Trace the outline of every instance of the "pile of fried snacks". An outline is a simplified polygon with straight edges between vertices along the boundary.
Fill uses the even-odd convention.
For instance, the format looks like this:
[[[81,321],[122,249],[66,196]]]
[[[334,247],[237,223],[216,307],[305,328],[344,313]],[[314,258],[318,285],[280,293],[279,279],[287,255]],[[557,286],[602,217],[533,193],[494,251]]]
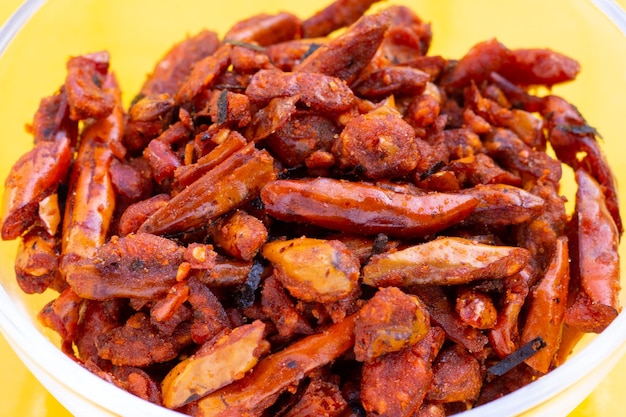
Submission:
[[[25,293],[58,292],[37,318],[60,335],[64,352],[94,374],[146,400],[195,416],[446,416],[484,404],[524,386],[563,363],[583,334],[602,332],[619,313],[619,242],[622,231],[614,177],[591,128],[573,105],[555,94],[536,95],[537,88],[573,81],[581,70],[578,61],[549,49],[509,49],[495,38],[475,44],[462,58],[428,55],[432,28],[411,9],[393,5],[370,11],[373,1],[338,0],[305,19],[287,12],[257,15],[235,23],[223,37],[207,29],[177,43],[157,63],[126,110],[106,50],[71,57],[60,89],[42,100],[29,127],[35,145],[16,162],[6,180],[1,236],[5,240],[20,239],[14,272]],[[567,213],[559,188],[564,167],[574,170],[577,187],[573,213]]]

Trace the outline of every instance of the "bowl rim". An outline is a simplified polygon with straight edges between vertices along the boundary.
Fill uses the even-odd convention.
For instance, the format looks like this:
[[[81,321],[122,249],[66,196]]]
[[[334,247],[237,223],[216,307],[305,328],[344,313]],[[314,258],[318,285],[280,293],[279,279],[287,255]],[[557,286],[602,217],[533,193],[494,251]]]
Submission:
[[[33,322],[21,316],[20,310],[4,287],[0,283],[0,331],[21,359],[25,355],[34,362],[27,367],[35,366],[65,388],[78,394],[86,400],[119,415],[124,415],[137,406],[155,416],[171,417],[182,414],[143,400],[93,374],[66,355],[37,329]],[[543,376],[538,380],[498,399],[459,414],[464,417],[515,415],[529,411],[570,388],[587,376],[605,360],[609,358],[616,362],[626,353],[626,337],[622,339],[620,344],[611,341],[612,334],[626,334],[626,311],[622,311],[608,327],[562,365]],[[48,0],[25,0],[0,28],[0,57],[21,29]],[[622,34],[626,37],[626,12],[613,0],[589,0]],[[57,377],[71,372],[77,377],[63,380]]]

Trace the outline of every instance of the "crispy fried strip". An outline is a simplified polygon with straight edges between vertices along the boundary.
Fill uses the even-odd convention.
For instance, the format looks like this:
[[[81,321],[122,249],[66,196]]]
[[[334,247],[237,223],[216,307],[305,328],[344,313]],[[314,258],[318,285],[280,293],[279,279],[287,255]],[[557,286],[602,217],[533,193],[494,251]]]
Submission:
[[[517,273],[527,264],[530,258],[528,251],[522,248],[503,246],[496,246],[477,243],[467,239],[451,237],[443,237],[398,251],[373,256],[368,264],[362,270],[362,279],[364,284],[372,286],[450,285],[467,283],[477,279],[498,279]]]
[[[540,336],[545,344],[543,349],[524,361],[529,365],[541,373],[546,373],[550,369],[553,358],[559,347],[567,301],[567,297],[569,285],[569,267],[568,244],[566,237],[560,237],[557,241],[557,247],[553,258],[544,276],[530,295],[530,299],[527,303],[529,310],[521,337],[521,343],[524,344]]]
[[[257,196],[263,186],[276,178],[273,158],[265,151],[257,150],[252,142],[236,152],[171,199],[168,204],[156,211],[140,226],[139,231],[156,234],[170,234],[204,227],[219,216],[233,209]]]
[[[353,233],[374,235],[381,233],[395,237],[414,237],[427,235],[444,229],[464,219],[476,207],[477,201],[474,197],[455,194],[432,193],[418,196],[393,191],[365,183],[355,183],[327,178],[297,180],[277,180],[266,185],[261,192],[261,198],[268,213],[284,221],[307,222],[331,229]]]
[[[198,402],[198,417],[215,417],[239,415],[254,415],[273,403],[278,395],[293,384],[298,382],[310,372],[335,360],[346,351],[351,348],[354,342],[353,328],[355,323],[355,316],[348,316],[342,321],[333,325],[321,333],[308,336],[273,354],[261,360],[246,377],[206,396]]]

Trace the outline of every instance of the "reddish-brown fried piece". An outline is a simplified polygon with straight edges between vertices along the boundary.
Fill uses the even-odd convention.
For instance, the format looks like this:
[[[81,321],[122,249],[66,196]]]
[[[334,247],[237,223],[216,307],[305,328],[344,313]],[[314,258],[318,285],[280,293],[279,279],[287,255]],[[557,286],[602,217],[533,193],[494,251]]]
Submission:
[[[200,346],[223,330],[232,326],[225,310],[218,298],[215,295],[206,285],[197,280],[191,279],[188,284],[190,289],[188,300],[194,311],[194,315],[190,331],[191,339]]]
[[[246,95],[232,92],[225,90],[215,90],[210,99],[208,105],[208,113],[214,123],[213,128],[231,127],[234,129],[243,127],[249,124],[252,118],[249,99]]]
[[[264,224],[257,218],[243,211],[237,211],[227,219],[218,223],[215,230],[212,235],[215,243],[219,247],[232,257],[246,261],[251,261],[266,241],[268,236],[268,231]]]
[[[364,408],[368,414],[380,416],[396,417],[411,416],[419,409],[430,387],[433,375],[432,368],[432,363],[442,346],[445,339],[444,333],[437,327],[433,327],[426,336],[414,345],[395,352],[389,353],[364,364],[361,386],[361,398]]]
[[[354,340],[353,331],[355,320],[355,316],[348,316],[342,321],[331,326],[320,333],[308,336],[262,359],[257,365],[253,373],[247,374],[244,378],[208,395],[199,401],[196,415],[200,417],[213,417],[244,414],[255,415],[274,403],[278,395],[301,380],[312,371],[333,362],[345,352],[352,347]]]
[[[121,299],[113,299],[104,301],[86,300],[81,304],[83,310],[78,322],[75,343],[78,353],[78,357],[84,362],[91,362],[102,368],[108,368],[109,362],[99,357],[96,342],[97,337],[102,334],[120,326],[125,302]]]
[[[338,78],[350,85],[355,81],[361,72],[368,64],[376,52],[390,24],[390,16],[385,13],[378,13],[362,17],[343,34],[323,44],[300,62],[293,70],[297,72],[318,73]]]
[[[129,205],[147,198],[151,197],[153,194],[154,187],[151,169],[147,160],[142,157],[125,160],[113,159],[109,170],[111,177],[112,184],[116,193],[117,201],[117,206],[115,210],[122,211]]]
[[[379,100],[384,97],[391,95],[404,96],[412,96],[420,94],[424,91],[427,82],[430,81],[430,75],[422,70],[408,66],[394,66],[392,67],[386,67],[372,71],[367,76],[362,78],[352,86],[353,89],[357,95],[373,100]]]
[[[510,109],[500,104],[496,101],[482,96],[475,84],[474,83],[466,94],[466,100],[472,107],[476,115],[481,116],[493,126],[506,128],[512,131],[527,145],[536,150],[545,150],[545,145],[546,139],[543,130],[543,121],[531,113],[520,109]]]
[[[97,354],[103,359],[110,360],[113,365],[122,366],[144,367],[151,364],[164,362],[174,359],[182,348],[190,343],[188,337],[183,333],[182,329],[171,336],[167,336],[161,333],[150,322],[149,318],[143,313],[136,313],[128,319],[124,325],[102,333],[96,339]]]
[[[289,339],[296,335],[307,334],[311,334],[314,332],[312,326],[308,323],[306,319],[296,307],[293,299],[287,293],[284,287],[279,280],[274,276],[270,276],[264,282],[261,294],[261,302],[262,310],[272,321],[276,327],[278,333],[282,338]]]
[[[300,61],[314,50],[319,47],[328,40],[325,38],[315,38],[311,39],[297,39],[290,41],[282,42],[267,46],[264,51],[266,55],[269,59],[273,66],[283,71],[289,72],[293,71],[296,66]]]
[[[503,65],[496,71],[512,82],[519,85],[544,85],[550,88],[555,84],[574,80],[580,71],[580,64],[575,60],[563,54],[547,49],[514,49],[509,52],[508,59],[504,61]]]
[[[121,367],[117,366],[112,368],[112,374],[114,378],[114,384],[143,399],[158,405],[163,405],[160,387],[157,381],[146,372],[140,368],[127,366]]]
[[[63,136],[70,138],[71,146],[75,147],[78,134],[78,126],[77,122],[71,119],[67,94],[66,90],[63,86],[58,92],[51,96],[43,98],[40,102],[39,106],[33,118],[32,125],[26,128],[32,132],[35,144],[42,141],[50,142],[59,140]]]
[[[416,286],[410,288],[410,292],[417,295],[424,303],[427,307],[431,317],[432,322],[444,329],[448,338],[462,345],[472,354],[480,354],[484,350],[488,343],[488,338],[479,330],[467,324],[460,319],[454,310],[454,306],[452,300],[446,294],[442,287],[434,286]]]
[[[448,171],[453,173],[458,180],[459,184],[467,186],[482,184],[501,184],[519,187],[522,182],[520,176],[502,168],[489,156],[483,153],[478,153],[474,155],[452,161],[444,167],[443,172]]]
[[[52,142],[40,141],[32,149],[21,157],[12,167],[5,181],[4,202],[4,214],[2,224],[2,239],[7,240],[16,239],[24,233],[34,224],[38,217],[39,204],[43,199],[56,192],[59,184],[65,180],[70,166],[71,158],[70,139],[64,136],[57,141]]]
[[[18,247],[14,268],[16,276],[17,282],[22,290],[27,294],[42,293],[57,279],[59,262],[60,247],[58,238],[51,236],[43,230],[38,228],[33,228],[27,234],[23,236]]]
[[[491,297],[486,293],[467,288],[463,288],[458,292],[456,300],[455,310],[462,321],[477,329],[491,329],[496,323],[498,316],[497,310]]]
[[[485,146],[488,155],[505,168],[522,174],[529,175],[537,179],[546,179],[557,185],[561,177],[562,171],[560,162],[542,151],[538,151],[533,149],[522,141],[513,131],[503,128],[495,128],[486,141]]]
[[[351,89],[341,80],[335,77],[317,73],[306,73],[296,72],[292,73],[275,70],[260,70],[253,76],[245,92],[252,101],[261,104],[267,104],[272,99],[277,97],[300,96],[300,102],[312,110],[333,114],[345,112],[355,105],[355,96]]]
[[[518,224],[527,222],[541,214],[544,209],[545,203],[541,197],[526,191],[521,188],[503,184],[497,184],[483,185],[479,184],[474,187],[462,190],[461,193],[468,194],[476,198],[479,202],[474,210],[465,221],[477,224],[500,226],[510,224]]]
[[[546,119],[546,127],[548,131],[548,139],[559,159],[575,169],[583,168],[600,184],[608,209],[612,216],[621,236],[623,229],[620,215],[616,181],[613,173],[596,139],[596,130],[587,124],[585,120],[575,107],[562,98],[550,94],[542,99],[542,113]]]
[[[240,261],[234,260],[220,256],[218,256],[215,261],[215,265],[210,269],[205,271],[197,276],[199,280],[211,288],[216,287],[230,287],[244,284],[252,268],[252,262]]]
[[[276,178],[273,158],[265,151],[257,150],[251,142],[240,150],[234,153],[221,163],[209,171],[170,200],[167,205],[161,208],[151,215],[139,228],[139,232],[144,232],[158,234],[169,234],[204,227],[211,221],[257,196],[263,186]]]
[[[123,142],[127,149],[133,153],[143,150],[146,145],[154,138],[158,137],[169,125],[172,121],[175,115],[175,106],[174,99],[167,94],[152,94],[141,98],[133,103],[129,109]]]
[[[577,242],[578,252],[578,263],[580,278],[580,289],[577,294],[574,304],[568,309],[566,320],[569,325],[580,329],[586,332],[600,332],[611,323],[621,310],[618,294],[620,289],[620,265],[617,249],[619,245],[619,233],[604,199],[600,185],[584,170],[579,169],[575,172],[578,188],[576,199]]]
[[[497,72],[504,62],[509,59],[509,50],[501,43],[497,39],[493,38],[486,41],[480,42],[472,47],[456,64],[449,75],[444,81],[446,85],[453,88],[457,88],[466,86],[473,82],[477,84],[487,79],[492,72]]]
[[[257,364],[259,358],[268,349],[268,344],[264,339],[265,324],[257,320],[253,322],[219,334],[205,343],[193,355],[181,362],[168,373],[162,382],[163,400],[165,406],[174,409],[182,406],[241,378]]]
[[[429,313],[418,297],[407,294],[394,287],[381,288],[359,311],[354,331],[355,335],[354,353],[357,361],[366,362],[391,352],[396,352],[406,347],[414,345],[424,338],[430,329]]]
[[[182,164],[182,162],[177,154],[164,142],[154,138],[143,151],[143,156],[148,162],[153,172],[154,179],[158,184],[162,184],[173,177],[175,172]]]
[[[307,386],[296,404],[295,403],[283,417],[297,417],[305,415],[314,416],[337,417],[346,417],[345,412],[349,412],[349,406],[347,402],[344,398],[338,386],[333,382],[320,378],[314,378]]]
[[[265,244],[262,250],[262,256],[271,262],[275,270],[275,275],[290,293],[295,297],[304,301],[315,301],[323,303],[329,303],[351,298],[357,290],[359,275],[359,262],[343,243],[333,240],[326,240],[302,237],[290,240],[276,240]]]
[[[240,42],[257,44],[261,46],[271,45],[277,43],[291,40],[300,36],[301,30],[301,22],[299,18],[291,13],[283,12],[272,15],[264,14],[256,15],[236,23],[232,26],[224,36],[224,41],[228,43],[235,43]]]
[[[274,133],[286,125],[297,110],[296,105],[300,98],[299,94],[294,96],[277,97],[270,100],[268,104],[253,115],[250,125],[246,128],[245,137],[252,141],[257,142],[266,138]]]
[[[305,38],[312,38],[325,36],[336,30],[354,23],[368,10],[370,6],[379,0],[337,0],[330,4],[302,22],[302,36]]]
[[[102,118],[108,116],[115,106],[116,99],[113,94],[105,90],[103,86],[109,67],[109,54],[105,51],[73,57],[68,60],[67,65],[67,73],[64,86],[67,92],[70,109],[70,117],[74,120],[81,120],[89,118]]]
[[[210,141],[214,143],[209,152],[203,154],[198,158],[196,162],[178,167],[175,172],[173,188],[177,190],[182,189],[194,182],[207,172],[225,160],[234,153],[243,148],[247,143],[247,139],[237,132],[226,129],[221,129]],[[207,143],[210,140],[206,139]]]
[[[166,94],[173,97],[181,84],[189,74],[191,69],[195,63],[214,53],[219,46],[220,40],[215,32],[207,30],[203,30],[193,36],[191,36],[176,44],[166,53],[156,65],[152,73],[148,76],[139,93],[144,96],[151,96],[157,94]]]
[[[168,194],[161,193],[140,201],[129,206],[124,212],[119,220],[118,229],[118,235],[123,236],[136,232],[145,221],[148,217],[162,207],[166,205],[171,198]]]
[[[295,99],[294,102],[294,111],[286,122],[277,129],[272,129],[272,133],[263,141],[279,159],[288,167],[295,167],[303,164],[318,151],[328,153],[341,129],[333,120],[310,111],[299,111],[295,109]],[[286,99],[273,99],[272,103],[278,100],[285,101]],[[264,111],[263,108],[257,115]]]
[[[107,299],[115,297],[128,297],[144,299],[155,299],[165,295],[170,288],[176,281],[178,267],[183,259],[183,248],[171,240],[145,233],[129,234],[124,237],[113,237],[105,244],[100,247],[88,258],[84,258],[79,262],[72,264],[72,273],[67,276],[68,283],[82,297],[90,299]]]
[[[362,269],[362,280],[364,284],[373,286],[451,285],[468,283],[477,279],[499,279],[517,273],[529,262],[530,258],[528,251],[522,248],[507,246],[497,246],[478,243],[468,239],[453,237],[441,237],[434,240],[393,252],[374,255]]]
[[[433,378],[426,398],[431,401],[440,403],[462,402],[471,406],[478,398],[482,385],[481,365],[477,359],[473,356],[462,346],[458,344],[455,344],[442,350],[433,364]]]
[[[349,121],[333,145],[332,150],[338,161],[341,169],[348,171],[353,170],[358,166],[363,175],[371,179],[392,178],[400,178],[407,175],[416,168],[420,156],[414,130],[408,123],[404,121],[398,112],[388,107],[382,107],[364,115],[356,116]]]
[[[76,337],[80,315],[80,309],[83,299],[70,288],[66,288],[57,298],[47,303],[40,311],[37,315],[37,320],[46,327],[52,329],[61,337],[62,343],[62,348],[65,352],[73,354],[72,345]]]
[[[105,243],[115,206],[115,195],[109,170],[114,156],[107,142],[110,126],[105,119],[99,119],[89,126],[83,133],[80,146],[72,169],[69,186],[69,197],[66,204],[63,222],[62,258],[61,269],[69,283],[74,262],[78,259],[90,258],[100,246]]]
[[[462,220],[471,213],[477,203],[473,197],[452,194],[434,193],[417,196],[389,190],[363,183],[354,183],[326,178],[299,180],[279,180],[266,184],[261,193],[261,198],[269,214],[282,220],[296,222],[306,222],[332,229],[358,234],[373,235],[381,233],[396,237],[414,237],[427,235],[444,229]]]
[[[212,54],[207,56],[194,64],[189,76],[185,80],[175,94],[175,102],[179,104],[183,104],[191,102],[204,89],[208,88],[213,85],[218,76],[224,72],[230,64],[230,54],[233,46],[229,44],[223,44]]]
[[[527,188],[530,192],[542,198],[545,203],[544,209],[539,216],[533,219],[523,227],[519,228],[517,234],[518,245],[530,250],[532,262],[541,269],[546,268],[550,262],[553,255],[558,237],[564,235],[567,219],[567,215],[565,211],[565,200],[558,192],[557,188],[553,183],[540,181]]]
[[[519,337],[519,316],[525,304],[531,283],[535,281],[536,270],[529,264],[522,270],[516,274],[502,279],[505,287],[502,304],[495,324],[488,334],[490,343],[498,357],[502,359],[511,354],[520,346]]]
[[[541,373],[546,373],[550,370],[553,358],[559,347],[567,303],[567,297],[569,285],[569,259],[567,238],[563,236],[558,239],[553,258],[545,274],[531,292],[527,301],[528,312],[522,333],[520,343],[524,344],[540,336],[545,344],[543,348],[525,361],[531,367]]]

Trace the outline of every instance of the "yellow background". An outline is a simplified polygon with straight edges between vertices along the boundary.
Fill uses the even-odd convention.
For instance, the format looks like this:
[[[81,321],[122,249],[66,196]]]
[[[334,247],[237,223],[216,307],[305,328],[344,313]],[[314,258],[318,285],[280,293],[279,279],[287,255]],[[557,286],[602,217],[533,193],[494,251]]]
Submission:
[[[32,417],[66,417],[71,416],[40,384],[21,363],[0,334],[0,388],[0,417],[9,416]],[[619,362],[617,366],[598,387],[569,417],[602,416],[614,416],[623,415],[623,375],[626,375],[626,357]],[[21,0],[0,0],[0,23],[4,22],[20,5]],[[622,7],[626,7],[626,0],[617,1]]]

